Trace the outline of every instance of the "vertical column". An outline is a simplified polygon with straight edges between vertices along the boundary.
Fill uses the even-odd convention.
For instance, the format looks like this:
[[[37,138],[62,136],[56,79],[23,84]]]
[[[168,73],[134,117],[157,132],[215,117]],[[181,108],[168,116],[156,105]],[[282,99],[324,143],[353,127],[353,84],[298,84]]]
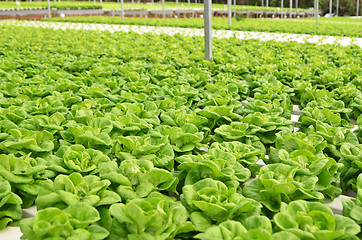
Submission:
[[[292,18],[292,5],[293,1],[291,0],[290,1],[290,21]]]
[[[283,0],[281,0],[281,16],[284,20],[284,13],[283,9],[284,5]]]
[[[165,12],[165,0],[162,0],[163,12],[163,17],[164,19],[166,15]]]
[[[330,0],[329,15],[330,13],[330,22],[332,18],[332,0]]]
[[[124,0],[121,0],[121,17],[123,21],[124,19]]]
[[[48,13],[48,17],[51,18],[51,13],[50,4],[50,0],[47,0]]]
[[[336,9],[336,18],[339,14],[339,0],[337,0],[336,6],[337,4]]]
[[[236,0],[233,1],[234,9],[234,17],[236,17]]]
[[[210,60],[212,59],[212,0],[204,0],[204,21],[205,41],[205,60],[211,61]]]
[[[227,0],[228,8],[228,25],[231,26],[231,0]]]
[[[357,8],[356,12],[356,16],[359,16],[359,10],[360,12],[359,5],[359,0],[357,0],[356,8]]]
[[[319,10],[319,0],[315,0],[315,11],[316,21],[316,25],[318,25]]]

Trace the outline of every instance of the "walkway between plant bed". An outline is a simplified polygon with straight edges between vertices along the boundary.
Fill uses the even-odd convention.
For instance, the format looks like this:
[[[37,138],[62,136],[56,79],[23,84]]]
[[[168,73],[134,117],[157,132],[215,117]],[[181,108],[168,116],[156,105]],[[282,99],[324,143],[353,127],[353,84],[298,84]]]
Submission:
[[[29,27],[51,28],[55,30],[61,29],[62,30],[70,29],[81,30],[88,30],[109,31],[112,33],[121,31],[124,32],[128,32],[132,31],[140,34],[147,33],[172,35],[179,34],[186,36],[204,36],[204,32],[203,29],[184,28],[164,27],[147,26],[125,25],[96,24],[88,23],[43,22],[33,21],[12,21],[10,22],[1,22],[0,24]],[[235,37],[239,39],[258,39],[262,41],[270,41],[270,40],[283,42],[288,41],[295,41],[301,43],[332,44],[336,44],[346,46],[355,44],[362,48],[362,38],[339,37],[331,36],[300,34],[278,33],[256,32],[226,30],[213,30],[213,38],[228,38]]]

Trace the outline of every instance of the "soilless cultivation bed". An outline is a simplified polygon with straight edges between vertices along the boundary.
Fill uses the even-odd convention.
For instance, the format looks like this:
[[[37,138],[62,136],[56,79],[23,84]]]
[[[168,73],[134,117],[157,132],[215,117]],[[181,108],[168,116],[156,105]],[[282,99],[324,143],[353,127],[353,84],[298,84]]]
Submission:
[[[99,31],[57,30],[0,25],[0,50],[0,228],[19,225],[26,239],[360,239],[362,219],[362,116],[362,49],[355,45],[347,46],[323,45],[236,39],[214,39],[214,57],[212,62],[204,61],[203,37],[191,37]],[[343,216],[335,214],[323,202],[336,198],[347,191],[356,193],[355,197],[343,200]],[[38,208],[35,217],[22,219],[22,210],[34,205]],[[293,124],[292,113],[297,104],[302,115]]]

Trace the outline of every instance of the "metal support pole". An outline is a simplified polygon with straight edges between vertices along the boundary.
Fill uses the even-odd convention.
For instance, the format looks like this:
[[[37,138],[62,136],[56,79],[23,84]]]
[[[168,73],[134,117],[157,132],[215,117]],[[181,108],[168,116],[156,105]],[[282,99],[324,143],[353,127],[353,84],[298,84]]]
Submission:
[[[319,0],[315,0],[315,11],[316,21],[316,25],[318,25],[319,10]]]
[[[165,0],[162,0],[163,12],[163,18],[167,17],[166,16],[165,9]]]
[[[176,0],[176,7],[178,7],[178,0]]]
[[[197,8],[197,0],[195,0],[195,5]]]
[[[283,9],[284,5],[283,0],[281,0],[281,17],[284,18],[284,13]]]
[[[337,0],[336,6],[337,4],[336,9],[336,18],[339,14],[339,0]]]
[[[231,26],[231,0],[227,0],[228,8],[228,25]]]
[[[359,7],[359,0],[357,0],[356,8],[357,8],[356,12],[356,16],[359,16],[359,10],[360,12]]]
[[[50,0],[47,0],[48,13],[48,17],[51,18],[51,13],[50,4]]]
[[[205,60],[210,61],[211,61],[212,57],[212,0],[204,0],[204,21],[205,41]]]
[[[295,8],[298,8],[298,0],[295,0]]]
[[[121,16],[123,22],[124,19],[124,0],[121,0]]]
[[[100,0],[100,4],[101,6],[103,2],[102,1],[104,0]]]
[[[188,6],[190,6],[190,0],[188,0]]]
[[[330,13],[330,22],[332,19],[332,0],[330,0],[329,15]]]
[[[93,0],[93,3],[96,4],[96,0]]]
[[[290,17],[289,15],[291,21],[292,18],[292,5],[293,1],[291,0],[290,1]]]
[[[264,5],[264,0],[262,0],[262,8]]]
[[[236,0],[233,1],[234,9],[234,17],[236,17]]]
[[[268,9],[269,5],[269,0],[266,0],[266,6]]]

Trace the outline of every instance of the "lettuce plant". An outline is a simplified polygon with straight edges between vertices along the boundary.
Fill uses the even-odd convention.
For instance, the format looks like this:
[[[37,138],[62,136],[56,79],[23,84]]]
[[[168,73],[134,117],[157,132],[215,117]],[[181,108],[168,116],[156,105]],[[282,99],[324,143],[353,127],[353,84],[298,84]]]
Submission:
[[[275,147],[270,147],[269,162],[279,162],[278,151],[282,149],[290,153],[296,150],[307,150],[315,154],[322,153],[324,149],[328,146],[326,140],[321,135],[315,134],[310,134],[306,135],[305,133],[301,132],[295,132],[288,134],[282,134],[278,133],[276,134],[277,138],[275,143]],[[268,159],[264,160],[268,162]]]
[[[41,175],[47,167],[44,165],[37,165],[37,163],[33,158],[27,157],[18,158],[11,154],[8,155],[2,154],[0,156],[0,175],[10,183],[14,191],[16,191],[18,195],[20,195],[23,201],[23,207],[30,207],[33,203],[38,193],[43,180],[41,180]]]
[[[360,115],[357,120],[358,128],[359,129],[354,132],[360,143],[362,143],[362,115]]]
[[[143,199],[134,199],[129,201],[125,204],[120,203],[118,204],[113,204],[110,208],[110,214],[114,217],[110,231],[110,235],[109,239],[128,239],[132,240],[139,239],[155,239],[164,240],[174,238],[182,228],[188,228],[193,231],[193,229],[187,221],[188,217],[187,209],[180,203],[175,201],[171,198],[163,195],[157,192],[155,192]],[[187,227],[188,224],[191,227]]]
[[[324,198],[323,194],[315,190],[316,183],[318,182],[318,177],[312,176],[298,178],[297,173],[299,167],[287,165],[280,163],[276,163],[274,164],[269,164],[261,168],[259,174],[258,178],[254,180],[243,188],[243,195],[250,198],[254,199],[259,202],[262,203],[265,208],[272,212],[278,212],[282,206],[282,202],[288,203],[293,201],[302,199],[319,201]]]
[[[62,131],[63,137],[68,141],[73,142],[77,144],[80,144],[88,148],[100,149],[104,148],[108,148],[112,143],[112,141],[108,133],[110,133],[113,127],[112,121],[101,117],[97,117],[99,118],[94,118],[90,120],[89,125],[85,125],[77,124],[69,122],[67,125],[67,130]]]
[[[206,229],[204,233],[197,234],[194,238],[205,240],[211,239],[218,240],[274,240],[283,239],[298,240],[299,238],[293,234],[286,231],[282,231],[273,234],[272,225],[270,220],[264,216],[252,216],[241,222],[230,220],[225,221],[218,225],[214,225]]]
[[[357,189],[357,195],[356,199],[350,198],[351,199],[345,198],[342,199],[343,209],[343,215],[352,219],[361,227],[362,225],[362,174],[360,174],[357,179],[356,187]],[[361,237],[361,233],[360,232],[359,237]]]
[[[254,128],[245,123],[235,122],[233,122],[229,125],[223,125],[218,128],[215,129],[215,135],[213,136],[213,140],[220,143],[225,142],[237,141],[246,144],[250,145],[258,149],[265,155],[266,151],[264,144],[263,144],[258,136],[256,136],[256,132],[261,128],[254,127]]]
[[[79,173],[76,172],[69,175],[58,175],[53,181],[47,180],[43,182],[35,202],[38,210],[50,207],[56,207],[64,210],[68,206],[73,205],[78,202],[85,202],[95,207],[104,206],[108,206],[121,201],[121,197],[115,192],[108,190],[108,186],[112,183],[108,180],[101,180],[98,176],[90,175],[84,177]]]
[[[179,162],[178,170],[182,171],[179,175],[186,174],[184,185],[191,185],[197,182],[202,179],[209,178],[221,181],[228,186],[238,188],[239,185],[249,179],[251,175],[250,171],[237,162],[235,156],[230,153],[225,152],[219,149],[210,149],[208,153],[201,155],[196,156],[192,155],[184,155],[179,157],[174,160]]]
[[[243,116],[257,112],[270,115],[273,116],[280,116],[285,118],[290,119],[291,114],[290,101],[284,100],[281,101],[276,99],[274,100],[262,100],[251,98],[247,98],[248,101],[242,110]]]
[[[240,221],[252,216],[260,214],[261,204],[252,199],[243,197],[240,193],[237,193],[235,188],[228,188],[223,182],[207,178],[206,178],[192,185],[185,185],[183,188],[183,193],[180,198],[184,206],[192,213],[190,217],[191,220],[199,230],[203,230],[214,223],[218,224],[228,220],[233,220]]]
[[[118,116],[123,116],[127,115],[132,114],[152,125],[156,126],[160,124],[160,119],[157,117],[159,116],[161,111],[157,107],[156,103],[149,101],[151,102],[140,103],[142,102],[132,103],[121,103],[116,105],[110,110],[110,114],[113,114],[113,117]],[[105,114],[106,118],[109,115]]]
[[[108,179],[111,183],[111,189],[117,192],[121,196],[124,201],[130,199],[147,197],[152,191],[161,191],[168,190],[166,191],[176,192],[176,186],[178,182],[178,178],[168,171],[166,170],[154,167],[153,163],[148,160],[129,159],[121,162],[118,168],[117,162],[113,162],[102,163],[100,166],[100,172],[99,174],[102,179]]]
[[[148,160],[152,162],[154,166],[164,168],[171,170],[173,169],[173,165],[174,151],[168,139],[169,137],[156,132],[152,133],[153,134],[142,136],[143,137],[137,136],[117,137],[113,146],[112,152],[114,152],[115,156],[121,161],[128,159],[135,159]]]
[[[353,125],[349,122],[349,118],[348,120],[341,118],[341,116],[338,112],[336,113],[325,107],[321,108],[322,109],[317,108],[314,106],[310,107],[309,107],[302,110],[302,114],[298,121],[298,122],[297,126],[301,128],[303,130],[308,127],[311,126],[317,127],[318,123],[324,123],[331,127],[338,127],[353,128]],[[346,108],[343,106],[342,110]],[[349,113],[348,110],[345,114]],[[342,104],[343,105],[343,102],[339,102]]]
[[[56,96],[45,96],[47,97],[36,99],[38,100],[28,102],[26,106],[26,111],[32,114],[33,115],[39,115],[44,114],[49,116],[56,113],[64,113],[68,112],[68,110],[63,104],[61,100]]]
[[[315,109],[317,109],[321,110],[321,113],[318,113],[319,115],[324,114],[326,117],[326,121],[329,117],[327,116],[332,113],[337,115],[333,115],[332,116],[337,119],[339,117],[335,116],[338,115],[341,119],[341,122],[346,122],[342,124],[347,124],[350,120],[349,116],[352,111],[352,110],[346,107],[344,102],[340,100],[336,100],[333,98],[326,99],[322,98],[317,100],[308,102],[306,106],[302,109],[302,112],[307,115]],[[324,109],[328,109],[330,112],[323,110]]]
[[[336,171],[342,167],[343,167],[343,164],[337,163],[334,159],[327,157],[322,153],[316,155],[309,151],[304,149],[299,150],[295,150],[290,153],[283,149],[281,149],[277,152],[279,161],[284,164],[298,167],[295,174],[295,179],[301,182],[306,180],[312,177],[317,177],[318,181],[315,183],[314,190],[321,192],[326,195],[333,199],[341,194],[342,190],[337,186],[336,182],[339,178],[341,174]]]
[[[47,131],[32,131],[22,128],[17,129],[12,129],[8,131],[9,136],[4,141],[0,142],[0,150],[9,153],[25,155],[31,152],[32,153],[37,154],[46,153],[52,151],[54,148],[53,138],[52,134]]]
[[[219,149],[224,151],[225,152],[230,153],[234,156],[235,156],[237,162],[239,163],[250,170],[252,174],[254,174],[259,170],[260,166],[260,165],[256,164],[259,159],[264,159],[264,154],[258,149],[250,145],[241,143],[237,141],[234,141],[230,142],[224,142],[220,143],[216,142],[212,143],[209,149],[210,151],[213,149]]]
[[[356,236],[360,231],[360,227],[352,219],[338,215],[334,215],[331,209],[322,203],[314,202],[309,202],[301,200],[294,201],[282,207],[280,213],[277,213],[274,217],[274,221],[278,229],[292,233],[301,239],[316,239],[320,240],[325,239],[360,239]]]
[[[11,224],[14,221],[20,220],[22,216],[22,210],[21,208],[22,200],[19,196],[12,192],[10,183],[2,177],[0,175],[0,230],[4,229],[7,225]]]
[[[100,151],[93,149],[86,149],[84,146],[76,144],[71,146],[63,145],[58,151],[56,155],[48,158],[48,169],[60,173],[65,173],[78,172],[82,174],[94,174],[99,172],[99,164],[103,162],[107,162],[111,161],[109,157]]]
[[[141,118],[135,115],[136,114],[117,115],[113,113],[109,115],[106,115],[111,121],[112,119],[113,129],[111,133],[113,139],[114,138],[118,136],[131,135],[143,135],[149,132],[153,127],[153,125],[146,119]]]
[[[38,211],[34,218],[23,219],[20,223],[20,227],[23,234],[22,239],[34,240],[43,239],[67,239],[74,240],[78,239],[85,240],[101,240],[106,238],[109,234],[107,230],[95,223],[100,220],[100,216],[97,210],[93,207],[86,203],[79,202],[72,205],[63,210],[57,208],[51,207]]]
[[[282,117],[274,117],[258,112],[248,115],[242,119],[242,123],[237,122],[233,122],[229,125],[224,125],[214,131],[218,134],[214,137],[219,143],[221,139],[225,141],[241,140],[245,143],[250,143],[257,142],[256,138],[260,140],[264,145],[268,146],[272,144],[276,141],[276,133],[281,132],[293,132],[292,121],[288,120]]]
[[[180,127],[187,123],[190,123],[196,126],[199,130],[200,131],[204,132],[204,139],[203,143],[205,140],[209,141],[208,135],[210,134],[211,130],[208,126],[209,122],[208,118],[202,116],[196,113],[196,111],[184,110],[178,109],[174,109],[176,110],[168,110],[161,113],[160,118],[161,120],[163,125],[166,125],[176,127]]]
[[[66,122],[64,115],[58,112],[55,113],[49,116],[45,115],[38,115],[34,116],[32,120],[32,124],[37,128],[41,130],[43,129],[49,132],[53,135],[57,134],[55,133],[60,133],[64,128],[64,126]]]
[[[204,138],[204,133],[199,131],[197,127],[193,124],[191,123],[187,123],[180,127],[173,127],[162,125],[161,125],[155,129],[158,132],[164,135],[168,136],[170,142],[172,146],[174,151],[178,153],[183,153],[190,152],[200,145]]]
[[[229,124],[233,122],[241,121],[242,116],[236,113],[235,114],[234,106],[221,106],[215,105],[217,106],[207,106],[201,109],[196,109],[195,111],[198,115],[203,117],[207,119],[208,120],[207,127],[212,130],[224,124]],[[240,102],[238,102],[239,106],[240,109],[242,106]]]
[[[316,126],[310,125],[305,131],[307,135],[320,135],[325,139],[327,143],[327,147],[322,151],[329,156],[336,159],[340,159],[342,156],[340,150],[341,146],[345,144],[358,145],[359,143],[357,136],[348,129],[343,127],[331,127],[328,123],[318,122],[317,121]]]
[[[353,111],[353,115],[355,119],[356,119],[362,115],[362,92],[359,92],[354,99],[353,104],[352,102],[351,107]]]
[[[341,146],[340,150],[342,157],[339,162],[344,165],[343,166],[340,170],[341,176],[341,186],[344,191],[346,191],[351,188],[355,190],[357,189],[356,186],[357,177],[362,173],[362,144],[357,145],[345,144]]]

